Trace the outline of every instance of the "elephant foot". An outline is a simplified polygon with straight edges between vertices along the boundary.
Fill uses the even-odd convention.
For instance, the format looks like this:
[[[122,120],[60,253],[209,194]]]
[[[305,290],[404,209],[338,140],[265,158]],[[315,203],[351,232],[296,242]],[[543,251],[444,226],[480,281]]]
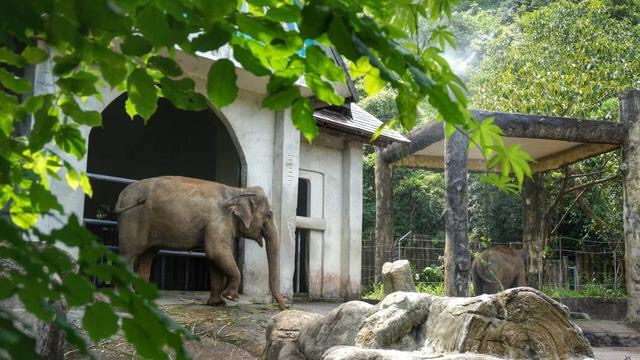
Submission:
[[[215,299],[211,297],[208,298],[206,305],[211,306],[226,306],[226,304],[224,300],[220,298],[219,299]]]
[[[238,302],[239,301],[239,297],[236,291],[229,290],[225,290],[224,292],[223,290],[222,296],[227,299],[234,302]]]

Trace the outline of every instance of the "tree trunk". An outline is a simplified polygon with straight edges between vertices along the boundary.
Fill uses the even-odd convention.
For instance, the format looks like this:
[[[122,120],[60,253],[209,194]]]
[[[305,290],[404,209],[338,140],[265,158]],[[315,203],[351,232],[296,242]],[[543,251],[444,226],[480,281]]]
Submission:
[[[632,90],[623,93],[620,97],[621,121],[628,127],[628,134],[623,146],[623,162],[621,169],[624,175],[624,192],[623,215],[625,246],[625,278],[628,297],[628,307],[626,321],[635,327],[640,327],[640,165],[640,90]]]
[[[381,275],[383,263],[392,261],[393,240],[393,219],[392,196],[393,192],[392,181],[392,169],[391,165],[383,160],[381,154],[381,148],[376,148],[375,182],[376,204],[375,244],[376,245],[375,262],[375,281],[379,283],[382,279]]]
[[[457,130],[450,138],[445,139],[445,186],[446,190],[445,197],[445,254],[444,259],[445,281],[445,296],[468,296],[468,290],[470,270],[470,257],[468,239],[468,227],[467,158],[468,138]]]
[[[527,269],[527,285],[536,288],[540,288],[543,273],[542,258],[543,250],[547,240],[547,219],[546,221],[547,199],[546,190],[543,183],[542,174],[536,173],[530,178],[525,178],[522,191],[523,213],[522,239],[524,248],[528,251],[529,258]]]

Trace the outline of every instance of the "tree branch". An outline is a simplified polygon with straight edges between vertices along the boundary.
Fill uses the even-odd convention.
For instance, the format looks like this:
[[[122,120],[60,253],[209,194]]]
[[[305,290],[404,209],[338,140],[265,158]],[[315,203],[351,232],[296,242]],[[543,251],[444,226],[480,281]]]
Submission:
[[[564,176],[561,189],[560,190],[551,204],[546,210],[545,213],[545,218],[548,218],[549,215],[552,210],[555,209],[567,191],[566,190],[571,173],[569,168],[570,167],[566,166],[563,168],[564,172]]]
[[[598,184],[606,182],[614,179],[620,176],[620,174],[614,174],[614,175],[601,179],[578,185],[577,185],[566,190],[566,192],[570,192],[579,190],[588,187]]]

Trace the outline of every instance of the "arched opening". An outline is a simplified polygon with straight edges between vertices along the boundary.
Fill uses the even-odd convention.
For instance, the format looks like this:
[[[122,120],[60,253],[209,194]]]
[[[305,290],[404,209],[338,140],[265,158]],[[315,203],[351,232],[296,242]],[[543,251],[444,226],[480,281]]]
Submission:
[[[92,199],[86,196],[84,210],[84,225],[101,238],[106,245],[114,248],[118,247],[116,218],[112,211],[120,191],[129,183],[141,179],[165,175],[177,175],[216,181],[233,186],[244,186],[245,162],[240,148],[220,116],[209,109],[197,112],[180,110],[164,99],[160,99],[157,111],[145,126],[141,118],[130,119],[125,110],[126,94],[122,94],[103,110],[103,127],[92,129],[89,138],[87,169],[94,192]],[[160,289],[173,290],[209,290],[208,267],[203,252],[197,250],[191,253],[162,251],[154,258],[150,280],[156,283]],[[241,266],[241,248],[237,246],[237,258]]]

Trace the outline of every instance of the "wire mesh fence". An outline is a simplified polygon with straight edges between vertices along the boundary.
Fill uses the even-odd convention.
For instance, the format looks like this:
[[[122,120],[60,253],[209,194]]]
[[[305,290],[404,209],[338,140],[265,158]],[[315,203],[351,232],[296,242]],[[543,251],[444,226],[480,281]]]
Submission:
[[[394,260],[404,259],[409,260],[415,273],[421,273],[425,268],[429,267],[433,268],[442,266],[444,253],[444,239],[435,239],[426,235],[414,234],[410,232],[402,236],[397,236],[394,242],[393,248],[386,254],[386,258]],[[362,256],[362,288],[368,288],[375,283],[375,264],[376,244],[373,234],[369,234],[369,236],[363,237]]]
[[[559,288],[579,290],[596,284],[605,286],[617,291],[624,289],[624,245],[622,241],[612,242],[577,239],[566,237],[554,237],[549,239],[548,245],[544,252],[543,265],[542,286],[548,288]],[[387,259],[395,260],[404,259],[409,260],[416,274],[422,274],[425,268],[442,268],[444,253],[444,239],[437,239],[427,235],[414,234],[410,232],[401,236],[396,236],[393,247],[386,255]],[[361,272],[363,289],[369,289],[375,282],[375,263],[376,245],[373,233],[363,237],[362,256],[362,268]],[[470,242],[471,253],[475,253],[484,249],[483,245],[478,242]],[[516,249],[521,249],[524,245],[519,242],[504,244]],[[431,279],[427,277],[420,280],[429,284]]]

